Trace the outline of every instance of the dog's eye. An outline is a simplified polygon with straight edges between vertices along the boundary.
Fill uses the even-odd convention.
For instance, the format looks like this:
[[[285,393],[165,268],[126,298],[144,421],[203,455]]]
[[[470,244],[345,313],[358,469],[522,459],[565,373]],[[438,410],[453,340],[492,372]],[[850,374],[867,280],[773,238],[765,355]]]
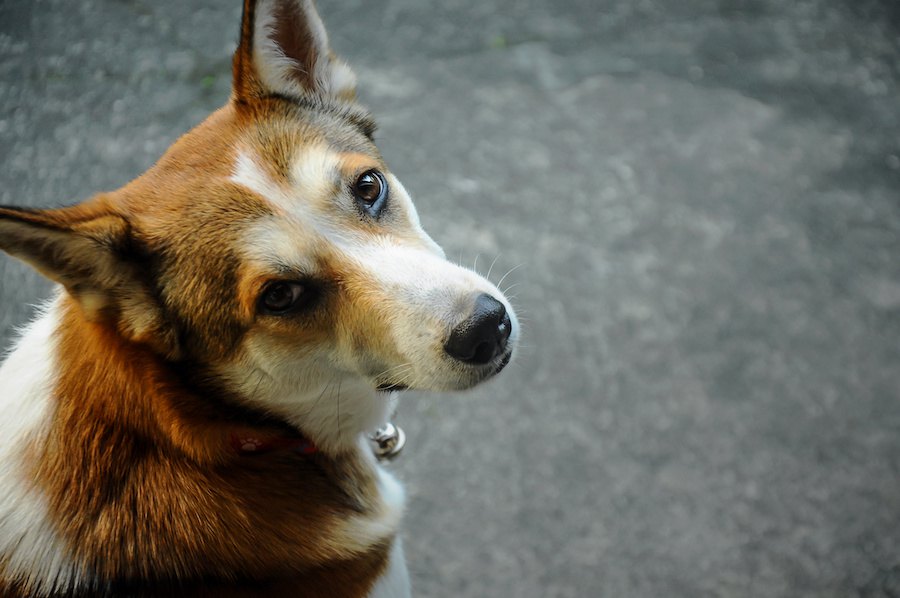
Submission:
[[[352,191],[355,198],[362,208],[371,216],[376,217],[379,215],[384,206],[387,193],[387,183],[382,174],[376,170],[369,170],[358,177],[352,187]]]
[[[264,313],[272,315],[282,315],[302,306],[308,298],[309,294],[308,290],[305,286],[298,282],[290,281],[278,281],[270,284],[266,287],[260,299],[260,310]]]

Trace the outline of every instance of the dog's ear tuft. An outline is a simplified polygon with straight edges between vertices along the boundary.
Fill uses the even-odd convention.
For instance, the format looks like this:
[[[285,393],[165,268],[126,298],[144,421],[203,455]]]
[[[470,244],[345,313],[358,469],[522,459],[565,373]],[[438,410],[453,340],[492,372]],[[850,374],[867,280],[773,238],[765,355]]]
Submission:
[[[238,102],[273,95],[292,97],[308,94],[352,101],[355,96],[355,76],[351,69],[331,51],[326,30],[312,0],[245,0],[241,29],[241,39],[233,62],[234,96]]]
[[[162,307],[155,298],[146,265],[146,254],[137,248],[129,222],[120,215],[102,212],[92,213],[76,208],[53,210],[33,210],[0,206],[0,249],[24,261],[52,280],[63,285],[71,296],[78,302],[88,319],[113,323],[124,338],[146,344],[170,358],[178,358],[179,352],[177,331],[164,319]]]

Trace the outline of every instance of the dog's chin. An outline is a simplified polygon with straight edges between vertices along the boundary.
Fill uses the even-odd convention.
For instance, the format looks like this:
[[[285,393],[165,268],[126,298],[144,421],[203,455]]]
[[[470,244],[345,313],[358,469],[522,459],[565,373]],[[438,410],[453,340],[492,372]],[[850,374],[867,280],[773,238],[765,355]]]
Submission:
[[[514,352],[510,350],[489,363],[482,365],[469,365],[456,363],[452,371],[445,376],[437,375],[429,377],[426,383],[411,385],[389,381],[376,382],[375,391],[386,394],[408,390],[429,391],[463,391],[468,390],[498,375],[510,362]]]
[[[513,351],[509,350],[484,366],[478,366],[479,370],[469,384],[458,390],[466,390],[484,382],[498,375],[512,361]]]

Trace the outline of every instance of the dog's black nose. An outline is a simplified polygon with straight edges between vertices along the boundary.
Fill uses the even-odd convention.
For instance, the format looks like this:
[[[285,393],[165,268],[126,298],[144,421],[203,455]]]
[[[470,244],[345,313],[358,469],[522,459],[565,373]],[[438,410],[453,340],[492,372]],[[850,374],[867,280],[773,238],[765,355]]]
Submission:
[[[504,305],[489,295],[483,293],[476,298],[473,313],[452,330],[444,347],[447,354],[463,362],[480,365],[487,364],[506,350],[512,325]]]

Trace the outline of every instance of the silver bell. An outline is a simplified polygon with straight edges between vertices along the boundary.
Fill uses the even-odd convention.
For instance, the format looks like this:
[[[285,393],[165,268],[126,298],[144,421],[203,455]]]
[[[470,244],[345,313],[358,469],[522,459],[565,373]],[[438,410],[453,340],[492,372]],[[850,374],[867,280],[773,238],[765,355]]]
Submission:
[[[380,460],[391,460],[397,456],[404,448],[406,440],[406,436],[402,428],[388,422],[369,436],[374,454]]]

